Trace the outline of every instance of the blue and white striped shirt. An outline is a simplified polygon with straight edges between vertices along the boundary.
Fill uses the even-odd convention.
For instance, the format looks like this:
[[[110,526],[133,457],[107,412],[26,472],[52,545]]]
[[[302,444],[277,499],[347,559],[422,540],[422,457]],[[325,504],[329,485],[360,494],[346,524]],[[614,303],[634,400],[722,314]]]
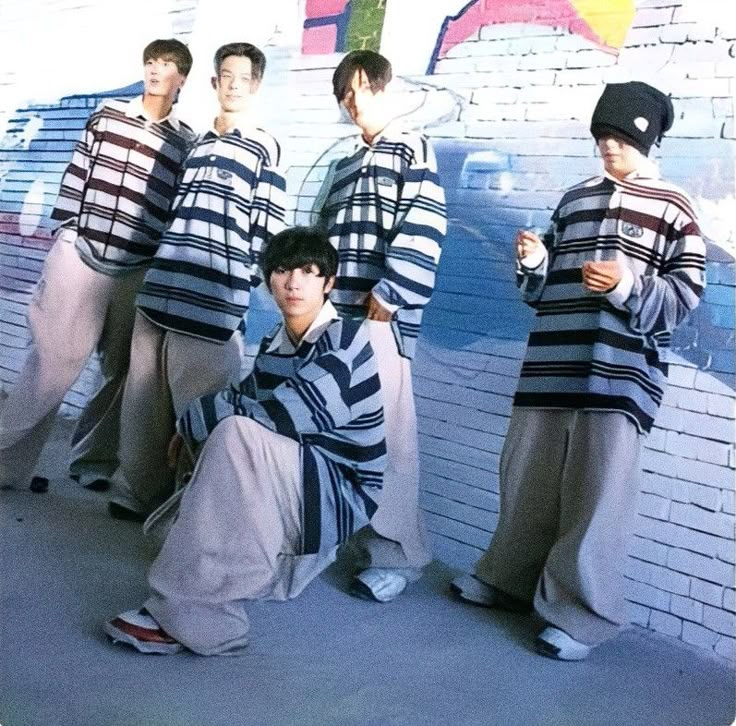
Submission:
[[[321,211],[321,220],[339,254],[337,278],[330,298],[342,314],[363,319],[367,313],[366,302],[370,292],[393,313],[392,323],[399,350],[404,357],[413,358],[424,309],[433,292],[436,271],[447,226],[444,190],[440,186],[434,154],[426,138],[418,134],[400,131],[390,126],[369,145],[361,139],[355,152],[337,163],[331,187]]]
[[[250,129],[245,132],[235,129],[220,136],[211,130],[198,142],[185,163],[173,208],[173,220],[165,233],[136,301],[138,308],[148,319],[164,328],[218,342],[228,341],[248,310],[251,288],[260,282],[258,268],[261,252],[271,236],[284,228],[285,202],[285,180],[277,168],[280,160],[280,147],[271,135],[260,129]]]
[[[295,349],[281,325],[263,341],[252,372],[238,387],[203,397],[193,402],[178,423],[178,430],[193,450],[206,440],[219,421],[234,415],[247,416],[273,431],[301,443],[303,494],[302,555],[331,549],[367,523],[376,509],[375,497],[382,484],[386,453],[382,399],[377,367],[367,332],[360,322],[339,317],[329,300]]]
[[[705,246],[688,196],[675,185],[636,172],[621,181],[607,175],[574,186],[565,193],[553,215],[551,228],[544,240],[548,251],[533,270],[519,265],[517,278],[526,301],[537,310],[514,402],[516,406],[539,408],[571,408],[620,412],[630,417],[641,432],[650,431],[663,396],[668,366],[661,353],[668,347],[672,331],[697,305],[705,287]],[[625,272],[620,284],[607,294],[589,292],[583,287],[581,267],[586,260],[618,260]]]

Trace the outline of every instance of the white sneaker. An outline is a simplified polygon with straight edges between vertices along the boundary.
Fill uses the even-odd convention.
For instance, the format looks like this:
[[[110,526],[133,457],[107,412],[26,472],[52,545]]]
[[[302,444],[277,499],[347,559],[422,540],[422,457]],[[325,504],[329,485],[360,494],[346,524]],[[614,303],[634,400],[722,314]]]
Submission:
[[[553,626],[547,626],[538,636],[535,643],[537,651],[541,654],[554,659],[568,661],[579,661],[587,658],[593,648],[574,639],[565,632]]]
[[[381,568],[367,568],[355,576],[351,585],[350,593],[355,596],[383,603],[390,602],[403,592],[408,583],[407,577],[393,570]]]

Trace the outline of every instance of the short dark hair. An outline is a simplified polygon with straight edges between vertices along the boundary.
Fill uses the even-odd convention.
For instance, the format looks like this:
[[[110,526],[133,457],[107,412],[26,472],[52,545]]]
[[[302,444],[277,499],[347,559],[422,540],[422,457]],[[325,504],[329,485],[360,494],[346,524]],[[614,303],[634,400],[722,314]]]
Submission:
[[[342,102],[349,90],[355,73],[360,70],[364,71],[369,81],[372,92],[383,91],[392,78],[392,70],[390,62],[385,57],[374,51],[368,50],[356,50],[348,53],[342,60],[333,73],[333,92],[338,103]]]
[[[338,262],[337,252],[324,231],[313,227],[296,226],[285,230],[273,236],[267,246],[261,265],[265,280],[270,290],[270,277],[277,268],[282,268],[290,270],[308,266],[313,264],[318,268],[320,275],[328,279],[336,274]]]
[[[175,63],[180,74],[188,76],[193,63],[193,59],[191,53],[186,45],[180,41],[175,39],[157,39],[148,44],[144,49],[143,54],[143,63],[145,64],[148,60],[161,58],[166,61],[171,61]]]
[[[221,66],[225,58],[232,56],[237,56],[249,58],[251,62],[253,80],[260,82],[264,75],[266,64],[266,59],[264,53],[257,47],[251,43],[243,42],[227,43],[216,50],[214,58],[214,66],[215,74],[219,76]]]

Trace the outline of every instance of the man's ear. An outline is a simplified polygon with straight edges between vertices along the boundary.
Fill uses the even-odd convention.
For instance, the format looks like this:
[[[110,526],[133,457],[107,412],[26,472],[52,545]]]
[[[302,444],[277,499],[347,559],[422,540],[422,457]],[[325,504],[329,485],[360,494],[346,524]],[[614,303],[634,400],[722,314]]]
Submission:
[[[328,278],[327,277],[324,287],[324,294],[327,295],[332,289],[334,285],[336,279],[334,275]]]
[[[213,89],[216,90],[217,90],[217,82],[218,80],[216,76],[212,76],[214,77],[211,77],[211,84]]]

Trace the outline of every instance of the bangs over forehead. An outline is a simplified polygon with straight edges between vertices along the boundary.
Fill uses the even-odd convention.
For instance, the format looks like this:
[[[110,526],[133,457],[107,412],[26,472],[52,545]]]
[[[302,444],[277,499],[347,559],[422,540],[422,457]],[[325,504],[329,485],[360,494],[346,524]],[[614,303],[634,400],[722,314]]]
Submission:
[[[338,259],[337,252],[324,233],[313,228],[295,227],[283,231],[273,237],[266,248],[262,264],[264,279],[268,282],[272,273],[279,268],[290,270],[306,267],[313,265],[319,270],[320,275],[329,278],[336,274]]]
[[[146,46],[143,52],[143,62],[160,59],[164,61],[172,62],[176,64],[178,72],[186,77],[191,69],[193,61],[190,51],[182,42],[175,39],[159,39],[153,41]]]

